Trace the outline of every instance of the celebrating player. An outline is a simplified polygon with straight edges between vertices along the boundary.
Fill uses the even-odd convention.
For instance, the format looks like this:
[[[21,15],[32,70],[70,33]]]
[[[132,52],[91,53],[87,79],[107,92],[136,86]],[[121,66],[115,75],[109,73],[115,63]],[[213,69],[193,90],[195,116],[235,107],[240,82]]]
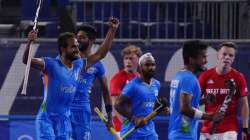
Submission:
[[[74,97],[77,85],[78,76],[80,72],[88,68],[106,55],[111,46],[112,41],[114,37],[117,27],[118,29],[119,21],[115,18],[110,18],[109,23],[109,29],[107,35],[105,39],[105,45],[99,48],[97,52],[92,55],[88,56],[87,59],[79,59],[79,51],[77,46],[79,45],[73,33],[63,33],[59,35],[58,42],[58,47],[60,55],[60,59],[47,57],[41,58],[32,58],[31,62],[31,66],[35,68],[44,72],[45,74],[44,78],[46,82],[44,90],[44,99],[36,119],[37,138],[38,140],[42,139],[51,140],[58,139],[65,140],[69,140],[70,136],[71,126],[69,115],[70,115],[70,105]],[[28,56],[28,52],[31,44],[37,37],[37,31],[34,30],[29,33],[28,38],[28,43],[25,52],[23,56],[23,62],[27,63]]]
[[[110,97],[107,83],[107,79],[105,75],[105,70],[103,65],[102,62],[98,61],[86,70],[86,72],[81,72],[79,76],[78,83],[78,87],[76,90],[76,94],[72,103],[71,108],[71,120],[73,136],[72,137],[76,140],[90,140],[91,138],[91,123],[91,115],[90,100],[89,98],[93,84],[94,81],[96,77],[98,78],[102,87],[103,91],[103,96],[106,107],[106,111],[108,114],[108,121],[110,126],[112,126],[112,105]],[[95,41],[96,35],[96,29],[92,26],[88,25],[84,25],[78,30],[77,35],[77,39],[80,45],[79,46],[80,54],[82,58],[86,58],[90,56],[90,52],[91,48]],[[102,46],[106,45],[107,42],[103,42]]]

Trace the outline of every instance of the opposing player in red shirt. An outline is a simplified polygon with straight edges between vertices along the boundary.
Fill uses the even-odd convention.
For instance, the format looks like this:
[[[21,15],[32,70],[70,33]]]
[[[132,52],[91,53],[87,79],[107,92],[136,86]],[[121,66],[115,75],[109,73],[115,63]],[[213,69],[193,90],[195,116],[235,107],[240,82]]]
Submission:
[[[113,104],[116,100],[117,99],[126,83],[130,80],[137,76],[139,76],[139,73],[137,72],[139,57],[140,57],[142,53],[140,48],[134,45],[130,45],[128,46],[122,50],[122,53],[124,69],[121,70],[112,77],[110,84],[110,92]],[[115,115],[114,113],[113,121],[115,129],[119,132],[121,128],[121,118],[119,114],[114,110]]]
[[[211,121],[204,121],[201,130],[200,140],[207,140],[205,139],[214,140],[237,140],[238,123],[237,120],[237,109],[240,109],[241,113],[241,117],[243,126],[242,140],[248,140],[250,139],[248,131],[248,120],[249,112],[248,101],[247,94],[248,96],[248,91],[245,78],[243,74],[236,70],[231,66],[235,58],[235,54],[237,49],[237,47],[234,43],[230,42],[225,42],[219,45],[218,56],[218,61],[216,67],[215,67],[204,72],[200,75],[199,80],[202,92],[206,98],[209,95],[214,95],[215,99],[213,102],[209,102],[205,104],[205,111],[208,113],[213,113],[219,111],[220,108],[225,98],[229,92],[229,88],[226,87],[224,83],[226,80],[233,79],[236,85],[236,92],[228,106],[224,115],[224,118],[220,121],[218,126],[214,134],[209,134],[210,131],[213,124]],[[238,103],[240,105],[239,108],[237,107]]]

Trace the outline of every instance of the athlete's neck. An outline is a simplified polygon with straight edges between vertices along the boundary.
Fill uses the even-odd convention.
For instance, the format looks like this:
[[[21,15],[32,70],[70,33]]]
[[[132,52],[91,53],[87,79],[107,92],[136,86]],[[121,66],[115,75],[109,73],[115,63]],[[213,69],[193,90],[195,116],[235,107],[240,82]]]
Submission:
[[[219,75],[223,75],[227,73],[231,70],[231,67],[222,67],[217,65],[215,69],[216,71]]]
[[[143,76],[141,73],[141,79],[146,83],[149,85],[150,85],[151,81],[151,77],[149,77]]]
[[[138,71],[134,70],[129,70],[125,68],[124,67],[124,71],[130,74],[136,73]]]
[[[196,68],[193,66],[189,65],[185,65],[184,68],[184,70],[187,70],[192,72],[193,73],[197,72],[196,71]]]
[[[86,50],[80,51],[80,54],[81,58],[87,58],[90,54],[91,50],[91,46],[88,46],[88,48]]]
[[[61,60],[62,64],[63,64],[68,68],[72,68],[72,61],[68,59],[66,59],[66,58],[61,56]]]

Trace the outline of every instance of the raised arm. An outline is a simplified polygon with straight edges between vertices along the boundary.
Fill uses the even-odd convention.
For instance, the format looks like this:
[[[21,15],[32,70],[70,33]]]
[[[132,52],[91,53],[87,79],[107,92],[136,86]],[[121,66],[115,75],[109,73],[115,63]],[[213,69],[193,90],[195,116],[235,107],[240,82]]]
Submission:
[[[29,51],[30,49],[31,44],[37,39],[37,31],[32,30],[32,31],[29,32],[28,36],[28,40],[25,51],[23,55],[23,63],[26,64],[27,64]],[[43,70],[44,66],[44,62],[43,59],[39,58],[32,58],[31,61],[31,67],[35,68],[39,70]]]
[[[92,55],[91,54],[88,58],[87,56],[87,63],[86,68],[89,68],[92,64],[96,63],[96,61],[100,60],[105,57],[111,47],[112,43],[113,40],[117,29],[119,25],[119,20],[115,18],[111,17],[109,20],[108,25],[109,23],[109,29],[107,33],[103,43],[102,43],[100,47],[97,51],[97,52]]]

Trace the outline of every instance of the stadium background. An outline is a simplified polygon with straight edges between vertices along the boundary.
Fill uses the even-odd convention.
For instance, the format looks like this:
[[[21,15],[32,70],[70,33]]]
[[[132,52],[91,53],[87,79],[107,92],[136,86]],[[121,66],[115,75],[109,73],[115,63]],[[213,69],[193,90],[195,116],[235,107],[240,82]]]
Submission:
[[[157,70],[156,77],[162,84],[160,95],[168,98],[169,88],[169,81],[171,77],[177,70],[183,66],[180,47],[185,40],[190,39],[204,39],[210,46],[207,68],[213,66],[216,62],[216,52],[214,48],[221,42],[226,40],[235,41],[239,46],[239,51],[234,64],[235,68],[239,70],[245,74],[249,86],[250,50],[249,46],[250,24],[250,7],[248,0],[139,0],[70,0],[44,0],[39,18],[39,39],[34,45],[35,49],[34,52],[35,56],[57,56],[56,38],[60,32],[73,30],[72,22],[68,22],[67,15],[71,16],[77,26],[87,23],[94,25],[98,29],[97,44],[101,42],[106,32],[106,22],[108,17],[112,15],[119,18],[121,22],[118,32],[111,51],[103,61],[105,63],[108,79],[122,67],[122,59],[120,53],[123,48],[129,44],[135,44],[141,47],[144,52],[152,52],[157,61]],[[21,87],[24,75],[25,67],[21,62],[22,54],[25,48],[26,38],[27,32],[31,29],[36,7],[36,0],[0,0],[0,65],[1,63],[0,75],[0,140],[26,140],[35,139],[34,123],[34,119],[42,99],[42,84],[39,71],[31,70],[28,88],[28,96],[20,96]],[[103,125],[93,112],[93,140],[103,139],[112,139]],[[160,140],[166,140],[167,134],[168,117],[160,116],[155,119],[158,132],[160,136]],[[97,106],[103,109],[99,83],[95,83],[91,97],[92,107]],[[96,44],[94,48],[99,47]]]

